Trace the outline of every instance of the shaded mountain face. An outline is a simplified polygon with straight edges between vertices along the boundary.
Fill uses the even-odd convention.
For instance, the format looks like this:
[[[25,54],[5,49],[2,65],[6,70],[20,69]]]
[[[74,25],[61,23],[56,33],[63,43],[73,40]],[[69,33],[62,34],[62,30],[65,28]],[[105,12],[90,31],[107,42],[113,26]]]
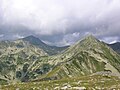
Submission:
[[[114,50],[120,54],[120,42],[116,42],[118,43],[108,44],[113,50]]]
[[[27,41],[32,44],[41,48],[47,53],[50,55],[54,55],[62,52],[67,48],[70,46],[61,47],[53,46],[51,46],[46,44],[40,40],[40,39],[33,36],[29,36],[22,39],[25,41]]]

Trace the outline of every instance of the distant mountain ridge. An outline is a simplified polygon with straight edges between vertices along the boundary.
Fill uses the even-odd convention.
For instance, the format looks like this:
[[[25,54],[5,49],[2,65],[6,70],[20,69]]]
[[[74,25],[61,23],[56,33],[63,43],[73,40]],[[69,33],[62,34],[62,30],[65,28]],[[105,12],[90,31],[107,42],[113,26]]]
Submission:
[[[30,42],[30,43],[39,47],[43,49],[45,50],[43,51],[45,51],[50,55],[54,55],[62,52],[70,46],[59,47],[55,46],[51,46],[46,44],[40,40],[40,39],[35,37],[35,36],[32,35],[24,38],[22,39],[29,42]],[[119,53],[120,53],[120,42],[118,42],[111,44],[106,44],[109,46],[115,51]]]
[[[117,43],[109,44],[107,45],[109,46],[114,50],[120,54],[120,42],[115,42]]]
[[[22,39],[25,41],[27,41],[32,44],[41,48],[50,55],[54,55],[60,53],[65,50],[65,49],[69,47],[69,46],[62,47],[52,46],[48,45],[43,42],[38,38],[35,37],[31,35],[32,36],[29,36]]]

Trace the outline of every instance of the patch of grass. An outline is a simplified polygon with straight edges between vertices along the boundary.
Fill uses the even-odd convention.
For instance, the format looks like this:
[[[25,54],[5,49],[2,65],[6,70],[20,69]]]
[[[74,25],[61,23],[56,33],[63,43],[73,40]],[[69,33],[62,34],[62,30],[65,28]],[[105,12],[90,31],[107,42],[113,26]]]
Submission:
[[[120,88],[120,79],[118,77],[110,76],[109,78],[101,75],[95,75],[93,76],[85,76],[74,78],[65,78],[58,80],[47,81],[35,82],[22,83],[11,85],[5,85],[1,86],[1,90],[8,90],[6,89],[13,90],[17,90],[15,89],[24,90],[44,90],[49,89],[47,90],[52,90],[56,88],[59,88],[57,89],[56,90],[60,89],[65,86],[70,86],[71,90],[74,87],[84,87],[88,90],[90,90],[95,89],[95,90],[99,88],[100,89],[104,89],[104,90],[108,89],[112,89],[115,88],[116,90]]]

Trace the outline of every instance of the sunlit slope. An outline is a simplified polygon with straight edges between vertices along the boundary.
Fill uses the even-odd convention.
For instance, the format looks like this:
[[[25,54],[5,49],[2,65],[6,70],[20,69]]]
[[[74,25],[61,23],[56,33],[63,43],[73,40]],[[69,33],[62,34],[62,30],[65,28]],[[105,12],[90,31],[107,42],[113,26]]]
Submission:
[[[75,44],[67,49],[64,53],[60,55],[58,59],[60,62],[46,75],[46,78],[54,79],[58,79],[68,77],[74,77],[78,76],[87,75],[98,72],[105,71],[111,72],[112,75],[115,75],[120,76],[120,56],[114,51],[103,42],[102,42],[98,40],[94,37],[91,35],[90,35],[79,41]]]

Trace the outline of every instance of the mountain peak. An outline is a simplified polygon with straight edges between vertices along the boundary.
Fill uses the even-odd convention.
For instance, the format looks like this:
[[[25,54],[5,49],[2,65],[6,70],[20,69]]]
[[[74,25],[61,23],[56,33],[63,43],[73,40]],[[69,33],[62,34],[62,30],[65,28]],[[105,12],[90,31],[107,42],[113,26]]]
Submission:
[[[22,39],[40,39],[32,35],[31,35],[29,36],[28,36]]]
[[[52,55],[57,54],[61,52],[67,48],[68,47],[59,47],[47,45],[47,44],[43,42],[38,38],[32,35],[29,36],[22,39],[22,40],[26,41],[34,45],[43,49],[47,54]]]
[[[31,44],[38,45],[44,45],[44,43],[38,38],[32,35],[28,36],[22,39],[25,41],[27,41],[31,43]]]
[[[86,36],[81,40],[80,40],[72,46],[70,48],[67,52],[72,52],[70,51],[75,52],[83,50],[90,50],[91,48],[95,49],[93,48],[101,48],[101,44],[99,40],[97,39],[92,35],[88,35]]]
[[[97,43],[99,41],[95,36],[91,35],[89,35],[85,36],[82,40],[77,41],[79,42],[75,44],[81,44],[85,43],[85,45]]]
[[[91,34],[84,37],[86,38],[83,39],[93,39],[94,40],[95,39],[96,41],[96,37]]]

